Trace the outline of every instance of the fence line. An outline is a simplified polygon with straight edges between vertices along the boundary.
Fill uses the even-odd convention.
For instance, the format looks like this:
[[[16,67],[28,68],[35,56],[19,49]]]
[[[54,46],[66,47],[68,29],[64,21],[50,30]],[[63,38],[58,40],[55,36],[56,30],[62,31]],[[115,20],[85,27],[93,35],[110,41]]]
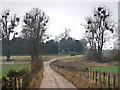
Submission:
[[[25,88],[27,86],[34,76],[35,75],[37,75],[35,74],[39,71],[37,71],[33,69],[34,70],[32,70],[28,72],[23,73],[25,74],[17,73],[14,75],[13,76],[4,78],[2,84],[2,88],[12,88],[16,90],[17,89],[21,88]]]
[[[27,77],[27,73],[23,74],[22,76],[16,75],[18,76],[13,76],[9,78],[4,78],[4,81],[2,86],[4,87],[2,88],[23,88],[27,85],[27,81],[25,79],[29,78]]]
[[[92,80],[96,83],[98,83],[98,81],[102,83],[104,86],[107,85],[109,87],[117,88],[115,87],[120,88],[120,73],[119,71],[119,75],[115,74],[108,73],[106,72],[99,71],[95,70],[97,71],[91,69],[85,68],[76,69],[76,67],[71,66],[67,66],[57,65],[53,63],[50,65],[52,65],[58,68],[65,69],[73,71],[75,71],[81,76],[83,76]]]

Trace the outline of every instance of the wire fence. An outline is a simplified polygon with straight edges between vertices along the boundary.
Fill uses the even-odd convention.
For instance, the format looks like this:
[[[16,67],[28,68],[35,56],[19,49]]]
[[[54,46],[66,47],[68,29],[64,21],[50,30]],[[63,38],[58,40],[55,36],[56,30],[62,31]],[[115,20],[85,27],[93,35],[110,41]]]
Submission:
[[[59,65],[52,63],[50,64],[57,68],[66,69],[68,70],[77,72],[80,76],[84,76],[84,77],[94,81],[96,84],[101,82],[103,86],[104,84],[104,86],[107,85],[108,87],[119,88],[120,88],[120,72],[117,74],[110,73],[106,72],[98,71],[99,70],[94,70],[86,68],[78,68],[71,66],[65,66]]]
[[[9,73],[7,77],[2,78],[2,86],[3,90],[5,88],[11,88],[15,90],[22,88],[26,88],[31,81],[34,76],[43,68],[43,66],[42,62],[38,61],[34,62],[36,63],[31,63],[33,64],[30,70],[26,71],[26,69],[24,72],[24,70],[21,72],[15,72]]]

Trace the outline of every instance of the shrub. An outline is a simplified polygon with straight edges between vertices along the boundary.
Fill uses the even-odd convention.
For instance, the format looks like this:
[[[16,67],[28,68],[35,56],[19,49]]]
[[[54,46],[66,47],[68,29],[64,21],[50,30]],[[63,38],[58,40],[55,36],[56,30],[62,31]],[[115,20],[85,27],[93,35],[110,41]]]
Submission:
[[[88,51],[87,49],[85,53],[86,59],[90,60],[97,61],[97,56],[96,52],[92,49],[88,49]]]
[[[39,59],[34,61],[31,61],[31,63],[32,67],[31,65],[32,71],[36,70],[34,71],[38,71],[42,69],[43,65],[43,61],[42,57],[39,57]]]
[[[120,50],[116,49],[114,49],[110,52],[109,59],[112,61],[119,61],[120,59]]]
[[[24,89],[31,81],[36,74],[42,69],[43,65],[42,59],[41,58],[37,59],[39,60],[31,61],[31,69],[24,69],[17,72],[17,71],[11,69],[8,73],[6,78],[5,76],[2,80],[5,84],[1,87],[4,88],[15,88],[15,84],[16,85],[14,80],[12,79],[18,78],[19,80],[22,75],[22,85]]]

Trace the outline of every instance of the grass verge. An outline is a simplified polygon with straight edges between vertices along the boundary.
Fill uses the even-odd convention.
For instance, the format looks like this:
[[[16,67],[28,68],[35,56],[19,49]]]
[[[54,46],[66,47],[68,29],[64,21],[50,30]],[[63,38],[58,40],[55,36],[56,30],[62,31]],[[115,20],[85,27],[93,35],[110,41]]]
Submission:
[[[33,78],[29,85],[28,84],[27,88],[40,88],[40,85],[43,78],[43,67]]]
[[[97,84],[95,83],[91,80],[87,78],[81,76],[76,72],[72,72],[68,70],[64,69],[57,68],[51,65],[52,69],[54,70],[63,76],[72,83],[73,83],[74,86],[76,86],[76,88],[109,88],[106,86],[102,86],[102,84],[100,83]]]

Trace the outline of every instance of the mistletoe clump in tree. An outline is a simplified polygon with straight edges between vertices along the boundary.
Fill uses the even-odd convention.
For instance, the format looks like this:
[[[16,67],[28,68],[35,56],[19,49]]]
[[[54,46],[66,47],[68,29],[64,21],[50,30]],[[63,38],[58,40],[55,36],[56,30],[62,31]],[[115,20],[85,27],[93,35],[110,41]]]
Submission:
[[[110,18],[111,14],[110,16],[110,12],[104,5],[104,7],[102,6],[100,7],[99,7],[94,11],[93,16],[94,17],[88,17],[86,18],[87,24],[85,25],[86,31],[86,36],[90,46],[90,54],[94,54],[89,56],[94,57],[97,61],[101,61],[103,56],[102,53],[103,48],[104,44],[107,40],[106,33],[106,31],[110,31],[112,34],[114,31],[115,24],[114,23]]]
[[[2,51],[5,51],[3,52],[7,58],[6,60],[10,60],[10,56],[11,48],[10,49],[11,39],[10,41],[11,38],[13,39],[15,38],[15,35],[19,34],[13,29],[18,25],[19,19],[16,15],[11,16],[10,13],[10,11],[9,10],[5,10],[1,15],[0,22],[0,33],[2,37],[2,46],[3,46],[5,47],[1,49],[6,49]],[[12,33],[13,35],[13,37],[12,37],[11,36]]]
[[[25,15],[23,20],[24,22],[22,33],[23,36],[25,40],[25,44],[24,46],[26,51],[31,55],[31,59],[33,60],[37,60],[38,58],[39,53],[41,45],[44,40],[48,38],[48,34],[47,36],[46,32],[49,21],[49,17],[45,15],[45,13],[41,10],[38,8],[33,8],[32,10],[26,13],[26,15]]]

